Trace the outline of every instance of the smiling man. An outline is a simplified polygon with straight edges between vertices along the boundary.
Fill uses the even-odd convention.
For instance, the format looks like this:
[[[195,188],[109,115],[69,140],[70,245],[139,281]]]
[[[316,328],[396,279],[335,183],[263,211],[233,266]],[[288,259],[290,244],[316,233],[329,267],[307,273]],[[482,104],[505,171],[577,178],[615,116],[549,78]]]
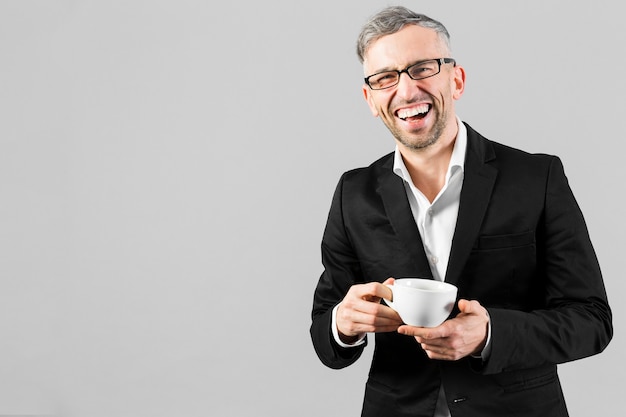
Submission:
[[[434,30],[415,25],[409,25],[404,27],[393,36],[384,36],[369,47],[363,62],[366,74],[371,74],[365,79],[366,83],[363,88],[365,97],[374,116],[379,116],[390,130],[405,151],[424,149],[434,144],[442,137],[448,139],[448,145],[453,142],[456,134],[454,103],[462,94],[465,78],[463,68],[454,66],[455,62],[452,58],[440,58],[449,56],[450,52],[446,44],[439,39],[439,35]],[[421,83],[422,88],[415,88],[415,83],[410,80],[431,78],[439,73],[443,65],[443,75]],[[402,73],[408,74],[408,80],[402,80]],[[438,57],[433,60],[428,57]],[[390,68],[389,63],[395,63]],[[416,40],[420,42],[418,47]]]
[[[600,353],[612,339],[612,317],[599,267],[582,214],[569,187],[559,157],[526,153],[484,138],[456,115],[455,103],[463,94],[467,74],[452,56],[448,31],[437,21],[402,7],[389,7],[377,14],[363,27],[356,48],[364,69],[363,95],[373,115],[381,118],[395,139],[395,150],[367,167],[351,170],[342,175],[333,198],[322,243],[323,271],[314,294],[311,333],[313,343],[321,362],[332,368],[343,368],[357,361],[367,343],[367,333],[375,334],[375,350],[365,391],[362,416],[538,416],[568,416],[557,373],[558,364]],[[459,287],[456,307],[449,319],[435,329],[405,326],[396,312],[380,301],[393,295],[386,285],[401,277],[422,277],[449,282]]]

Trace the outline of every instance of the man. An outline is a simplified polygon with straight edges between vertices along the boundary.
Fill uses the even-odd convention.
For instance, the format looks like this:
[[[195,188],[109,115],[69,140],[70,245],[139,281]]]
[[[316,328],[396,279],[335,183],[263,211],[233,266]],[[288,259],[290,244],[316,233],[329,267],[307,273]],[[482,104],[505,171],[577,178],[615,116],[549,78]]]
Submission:
[[[333,198],[322,243],[322,260],[325,268],[314,294],[311,331],[312,341],[321,362],[332,368],[343,368],[357,361],[367,342],[366,333],[375,333],[375,349],[362,407],[362,416],[508,416],[568,416],[555,365],[602,352],[612,337],[612,317],[598,263],[582,216],[557,156],[533,155],[487,140],[455,115],[455,102],[464,93],[465,71],[451,56],[448,32],[441,23],[401,7],[390,7],[377,14],[362,29],[357,50],[365,72],[364,96],[373,115],[381,118],[396,140],[396,150],[365,168],[348,171],[342,176]],[[422,328],[403,325],[399,316],[381,300],[392,296],[387,286],[395,277],[426,277],[456,284],[459,300],[449,319],[437,328]]]

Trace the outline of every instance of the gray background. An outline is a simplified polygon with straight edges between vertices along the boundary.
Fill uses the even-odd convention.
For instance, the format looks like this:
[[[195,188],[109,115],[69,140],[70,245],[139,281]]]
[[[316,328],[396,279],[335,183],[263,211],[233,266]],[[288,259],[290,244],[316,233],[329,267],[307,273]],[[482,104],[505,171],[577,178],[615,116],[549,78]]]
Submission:
[[[388,1],[231,1],[63,1],[1,1],[0,11],[0,415],[117,416],[358,416],[372,345],[356,365],[338,372],[322,367],[312,348],[308,333],[312,294],[321,270],[319,244],[334,187],[342,171],[367,164],[393,149],[393,141],[380,121],[371,116],[361,94],[361,72],[353,45],[363,21]],[[530,151],[559,154],[584,213],[602,266],[615,317],[615,339],[603,354],[559,367],[572,416],[620,415],[624,364],[623,309],[624,199],[623,145],[625,36],[619,1],[582,2],[534,0],[524,2],[482,1],[398,1],[444,22],[452,34],[454,57],[467,69],[467,90],[458,104],[458,115],[487,137]]]

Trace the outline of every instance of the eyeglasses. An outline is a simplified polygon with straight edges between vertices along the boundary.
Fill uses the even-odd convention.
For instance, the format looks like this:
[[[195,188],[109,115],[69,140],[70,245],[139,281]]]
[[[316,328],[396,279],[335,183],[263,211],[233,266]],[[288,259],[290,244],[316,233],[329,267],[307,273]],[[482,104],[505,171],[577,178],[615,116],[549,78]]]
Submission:
[[[414,64],[402,70],[393,70],[385,71],[371,75],[365,78],[365,83],[373,90],[379,90],[393,87],[398,84],[402,73],[406,73],[412,80],[419,80],[431,77],[437,75],[441,70],[441,65],[449,63],[456,65],[456,61],[451,58],[439,58],[437,59],[426,60]]]

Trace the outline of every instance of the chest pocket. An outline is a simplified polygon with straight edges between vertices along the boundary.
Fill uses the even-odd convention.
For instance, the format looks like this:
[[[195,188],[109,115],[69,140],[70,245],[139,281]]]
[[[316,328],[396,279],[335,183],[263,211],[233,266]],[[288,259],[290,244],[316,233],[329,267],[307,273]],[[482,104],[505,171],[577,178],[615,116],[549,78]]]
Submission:
[[[535,235],[533,231],[519,233],[502,235],[481,236],[477,239],[472,251],[490,250],[494,250],[519,247],[522,246],[535,245]]]
[[[537,251],[534,230],[529,232],[501,235],[483,235],[478,238],[471,252],[467,263],[462,275],[462,289],[459,296],[474,298],[489,305],[507,308],[528,308],[532,301],[537,295],[536,288],[538,272],[537,267]]]

